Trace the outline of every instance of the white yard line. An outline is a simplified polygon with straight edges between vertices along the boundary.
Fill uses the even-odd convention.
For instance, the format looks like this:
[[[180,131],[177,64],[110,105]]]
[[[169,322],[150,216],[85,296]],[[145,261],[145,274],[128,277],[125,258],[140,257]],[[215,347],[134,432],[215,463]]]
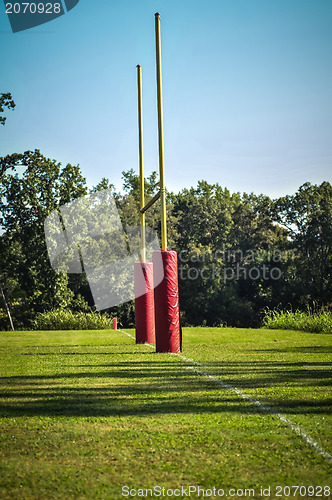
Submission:
[[[188,358],[178,352],[172,355],[174,355],[179,357],[188,363],[195,365],[185,367],[192,370],[196,373],[202,376],[208,377],[212,381],[225,389],[233,391],[244,400],[256,406],[261,410],[275,416],[286,425],[295,433],[299,436],[318,453],[327,460],[332,463],[332,456],[311,437],[307,434],[303,428],[295,424],[288,418],[282,414],[277,412],[272,408],[253,398],[241,390],[223,381],[208,373],[195,368],[195,366],[204,366],[196,361]],[[118,330],[128,336],[135,341],[135,337],[128,333],[122,330]],[[155,346],[150,344],[143,344],[154,349],[155,349]]]
[[[123,331],[125,330],[118,329],[116,330],[122,333],[123,333],[129,337],[134,340],[136,340],[135,337],[127,332]],[[151,345],[149,346],[153,347],[152,345],[148,344],[145,345]]]

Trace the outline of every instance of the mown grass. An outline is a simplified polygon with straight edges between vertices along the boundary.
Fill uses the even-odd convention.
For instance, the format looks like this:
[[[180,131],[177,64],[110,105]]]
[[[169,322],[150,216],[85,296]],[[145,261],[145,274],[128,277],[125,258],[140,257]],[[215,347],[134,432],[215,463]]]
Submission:
[[[270,329],[280,329],[302,331],[316,333],[332,333],[332,312],[322,310],[315,312],[309,310],[306,312],[300,311],[274,310],[267,311],[263,320],[263,327]]]
[[[258,497],[261,487],[271,486],[273,493],[277,485],[327,485],[330,478],[331,464],[276,417],[243,400],[236,392],[220,387],[208,378],[195,372],[192,363],[176,355],[155,353],[150,346],[135,345],[132,339],[120,332],[108,331],[58,332],[4,332],[0,334],[1,377],[0,398],[0,446],[1,454],[0,477],[0,499],[23,499],[121,499],[124,484],[134,488],[151,488],[158,485],[168,488],[195,485],[207,488],[255,488]],[[254,397],[303,427],[322,447],[332,454],[331,431],[331,344],[329,336],[286,331],[185,328],[183,334],[184,356],[205,365],[197,369],[207,372]]]

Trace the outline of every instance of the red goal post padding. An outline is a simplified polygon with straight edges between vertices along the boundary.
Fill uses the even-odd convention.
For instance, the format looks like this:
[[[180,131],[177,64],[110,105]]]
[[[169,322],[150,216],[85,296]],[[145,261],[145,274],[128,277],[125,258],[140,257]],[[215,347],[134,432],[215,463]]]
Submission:
[[[181,334],[180,329],[179,306],[178,275],[178,270],[177,253],[174,251],[168,251],[158,250],[153,253],[153,269],[155,289],[154,288],[155,304],[156,349],[156,352],[166,352],[177,353],[181,352]]]
[[[136,343],[155,343],[155,319],[154,300],[153,277],[153,266],[152,262],[136,262],[134,266],[135,299],[135,315],[136,337]]]

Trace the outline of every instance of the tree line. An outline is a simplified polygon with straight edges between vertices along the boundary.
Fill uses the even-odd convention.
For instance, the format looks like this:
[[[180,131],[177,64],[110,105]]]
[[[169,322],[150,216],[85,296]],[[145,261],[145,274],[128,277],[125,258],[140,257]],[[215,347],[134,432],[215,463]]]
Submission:
[[[168,246],[178,252],[181,320],[183,325],[259,327],[264,309],[281,308],[305,309],[308,305],[329,308],[332,303],[332,185],[325,181],[321,185],[303,184],[295,194],[275,199],[251,193],[233,193],[219,185],[200,181],[197,185],[177,193],[167,192]],[[78,166],[61,164],[43,156],[39,150],[0,157],[0,280],[10,308],[16,328],[29,328],[37,313],[59,308],[80,311],[93,311],[93,302],[86,276],[82,274],[55,273],[50,264],[44,236],[44,222],[48,214],[65,204],[89,193],[107,189],[112,191],[124,230],[131,226],[139,225],[139,179],[134,170],[123,172],[123,190],[118,192],[108,179],[104,178],[90,190]],[[134,326],[134,302],[129,302],[107,311],[117,315],[122,326]],[[158,202],[147,212],[146,223],[160,234],[160,206]],[[152,198],[159,190],[157,173],[153,172],[145,181],[146,202]],[[0,330],[10,328],[4,304],[0,304]]]

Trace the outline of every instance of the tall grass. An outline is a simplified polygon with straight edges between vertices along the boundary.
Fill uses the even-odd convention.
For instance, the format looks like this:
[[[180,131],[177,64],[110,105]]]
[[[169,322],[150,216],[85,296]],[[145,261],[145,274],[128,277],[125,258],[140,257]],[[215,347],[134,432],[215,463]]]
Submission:
[[[278,309],[266,311],[262,326],[266,328],[273,329],[295,330],[316,333],[332,333],[332,312],[322,310],[315,312],[308,308],[307,312],[296,310],[295,312],[290,310],[280,310]]]
[[[37,314],[33,322],[33,330],[93,330],[112,329],[112,320],[107,314],[93,313],[75,312],[59,309]]]

